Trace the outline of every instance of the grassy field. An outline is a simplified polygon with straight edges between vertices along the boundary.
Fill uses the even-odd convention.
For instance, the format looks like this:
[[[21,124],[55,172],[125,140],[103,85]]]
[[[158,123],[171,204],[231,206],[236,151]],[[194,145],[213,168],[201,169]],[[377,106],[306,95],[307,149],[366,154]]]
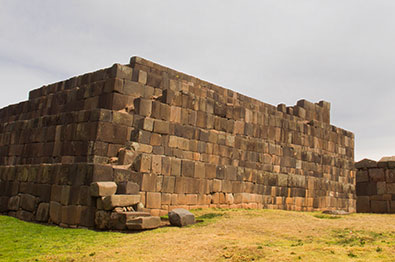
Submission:
[[[23,222],[10,217],[0,216],[0,261],[194,261],[395,261],[395,215],[355,214],[344,216],[334,216],[317,213],[308,213],[273,210],[238,210],[208,209],[193,211],[201,222],[187,228],[163,227],[155,230],[136,233],[102,232],[80,229],[68,229]]]

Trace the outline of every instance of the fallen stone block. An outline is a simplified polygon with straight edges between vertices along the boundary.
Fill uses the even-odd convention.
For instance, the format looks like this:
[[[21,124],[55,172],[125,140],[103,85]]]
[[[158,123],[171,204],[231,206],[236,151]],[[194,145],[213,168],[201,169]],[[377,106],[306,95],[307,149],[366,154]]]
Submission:
[[[111,182],[109,181],[107,182],[95,182],[91,184],[90,189],[91,195],[94,197],[101,197],[110,196],[115,194],[117,190],[117,185],[115,182]]]
[[[116,207],[122,207],[131,206],[136,204],[141,201],[140,200],[140,195],[114,195],[110,196],[107,196],[102,198],[102,208],[105,210],[111,210],[115,208]]]
[[[195,217],[192,213],[185,209],[179,208],[173,210],[168,213],[169,220],[171,224],[172,225],[181,227],[193,224],[195,223]]]
[[[145,212],[112,212],[110,216],[109,224],[109,228],[113,229],[122,230],[126,228],[126,224],[130,221],[132,221],[138,217],[149,217],[151,213]]]
[[[139,217],[129,220],[126,224],[127,228],[130,230],[137,230],[154,229],[159,227],[161,222],[161,221],[160,217],[154,216],[149,216],[147,217]]]

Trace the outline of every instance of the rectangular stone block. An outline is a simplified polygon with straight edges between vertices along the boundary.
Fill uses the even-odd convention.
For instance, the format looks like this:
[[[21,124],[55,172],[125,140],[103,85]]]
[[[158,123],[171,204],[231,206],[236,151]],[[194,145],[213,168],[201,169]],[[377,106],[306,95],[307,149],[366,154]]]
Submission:
[[[53,223],[58,224],[62,223],[61,222],[62,216],[62,206],[61,204],[57,202],[52,201],[50,202],[49,213],[50,219]]]
[[[142,98],[138,98],[134,100],[134,106],[136,111],[138,115],[145,116],[150,116],[152,111],[152,101],[147,99]]]
[[[22,210],[20,210],[16,212],[16,217],[19,219],[26,221],[32,221],[33,219],[33,213],[28,211]]]
[[[114,195],[110,196],[107,196],[102,198],[103,209],[107,210],[111,210],[115,208],[116,207],[124,207],[131,206],[140,202],[140,195]]]
[[[91,183],[90,188],[91,196],[95,197],[99,197],[110,196],[115,194],[117,190],[117,184],[114,182],[109,181],[105,182],[95,182]]]
[[[93,165],[93,171],[92,182],[107,181],[113,181],[113,170],[112,166],[108,165],[100,165],[97,164]]]
[[[13,196],[9,198],[8,205],[8,210],[15,211],[17,211],[19,208],[21,204],[21,197],[19,196]]]
[[[176,158],[172,158],[170,161],[171,164],[171,168],[170,175],[175,176],[180,176],[181,174],[181,159]]]
[[[175,180],[176,178],[172,176],[165,176],[163,177],[162,192],[169,193],[174,193],[175,187]]]
[[[161,193],[157,192],[147,192],[146,201],[146,207],[152,209],[160,209],[161,207]]]
[[[161,174],[162,164],[162,157],[159,155],[152,155],[151,168],[152,172],[156,174]]]
[[[356,211],[359,213],[369,213],[371,212],[370,205],[370,201],[369,196],[359,196],[358,198],[357,196],[356,207]]]
[[[61,185],[57,185],[55,184],[51,186],[51,195],[50,200],[53,201],[57,202],[61,202],[62,187]]]
[[[213,164],[206,163],[205,166],[205,175],[206,173],[205,177],[208,179],[211,179],[216,177],[216,166]]]
[[[194,173],[194,177],[197,178],[205,178],[206,173],[205,168],[205,163],[199,162],[195,162]]]
[[[150,172],[151,168],[151,166],[152,156],[148,154],[143,153],[136,158],[136,160],[133,165],[135,171],[136,170],[138,172]]]
[[[157,175],[152,173],[144,173],[146,174],[142,174],[142,178],[141,191],[154,192],[156,191],[157,181]]]
[[[68,206],[62,206],[61,217],[61,223],[69,225],[78,225],[80,224],[81,214],[81,208],[80,206],[70,205]]]
[[[40,203],[37,209],[37,213],[36,214],[35,220],[41,222],[48,222],[49,215],[49,211],[50,205],[49,203]]]
[[[388,213],[389,209],[388,211],[387,201],[385,201],[371,200],[371,212],[376,213]]]
[[[70,199],[70,195],[71,187],[69,186],[62,186],[61,195],[61,204],[64,205],[69,205]]]
[[[193,161],[187,160],[182,160],[181,163],[181,172],[183,177],[194,177],[194,171],[195,165]]]
[[[159,227],[161,222],[160,217],[152,216],[148,217],[141,217],[131,220],[128,221],[126,225],[129,230],[136,230],[153,229]]]
[[[49,203],[51,195],[51,185],[47,184],[34,184],[33,189],[33,195],[37,196],[38,197],[40,202],[45,202]]]
[[[117,183],[118,187],[117,188],[116,194],[139,194],[140,188],[140,186],[136,183],[128,181],[124,181],[126,182],[121,182]]]
[[[38,201],[38,200],[36,197],[29,194],[22,194],[21,197],[21,204],[20,202],[22,209],[23,209],[27,211],[31,211],[31,212],[35,211]]]
[[[370,181],[376,182],[379,181],[385,181],[385,176],[384,169],[380,168],[371,168],[370,167],[369,172]]]
[[[3,212],[4,212],[8,211],[8,207],[9,197],[3,196],[1,196],[0,199],[0,213]]]
[[[170,130],[170,126],[169,122],[165,121],[158,120],[154,120],[154,126],[153,130],[155,133],[164,134],[169,134]]]

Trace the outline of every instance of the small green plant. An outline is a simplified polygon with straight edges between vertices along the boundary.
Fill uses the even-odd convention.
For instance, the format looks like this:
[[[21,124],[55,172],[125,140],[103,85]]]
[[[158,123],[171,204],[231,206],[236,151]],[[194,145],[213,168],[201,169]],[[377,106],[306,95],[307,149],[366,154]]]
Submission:
[[[382,248],[378,247],[376,248],[376,252],[381,252],[382,250]]]
[[[202,215],[196,218],[199,219],[212,219],[214,218],[223,216],[223,214],[219,213],[209,213]]]
[[[317,214],[313,215],[313,216],[320,219],[339,219],[343,217],[335,215],[321,214]]]
[[[300,239],[298,239],[296,243],[291,244],[291,246],[303,246],[304,245],[302,240]]]
[[[349,251],[349,253],[347,255],[352,258],[354,258],[358,256],[356,255],[351,251]]]

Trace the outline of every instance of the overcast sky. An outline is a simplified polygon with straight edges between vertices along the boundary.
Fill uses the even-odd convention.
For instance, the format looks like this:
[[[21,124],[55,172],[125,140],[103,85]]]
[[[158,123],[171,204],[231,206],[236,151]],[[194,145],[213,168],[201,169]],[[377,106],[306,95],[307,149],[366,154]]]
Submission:
[[[383,156],[395,155],[395,1],[391,0],[269,0],[244,1],[218,0],[185,1],[165,0],[152,1],[148,0],[101,1],[97,0],[60,1],[46,0],[25,1],[17,0],[0,0],[0,72],[1,84],[0,107],[26,100],[29,91],[38,87],[119,63],[126,64],[131,56],[137,55],[274,105],[281,103],[293,105],[300,99],[307,99],[313,102],[324,100],[331,102],[331,123],[354,133],[356,138],[356,160],[367,158],[378,160]]]

